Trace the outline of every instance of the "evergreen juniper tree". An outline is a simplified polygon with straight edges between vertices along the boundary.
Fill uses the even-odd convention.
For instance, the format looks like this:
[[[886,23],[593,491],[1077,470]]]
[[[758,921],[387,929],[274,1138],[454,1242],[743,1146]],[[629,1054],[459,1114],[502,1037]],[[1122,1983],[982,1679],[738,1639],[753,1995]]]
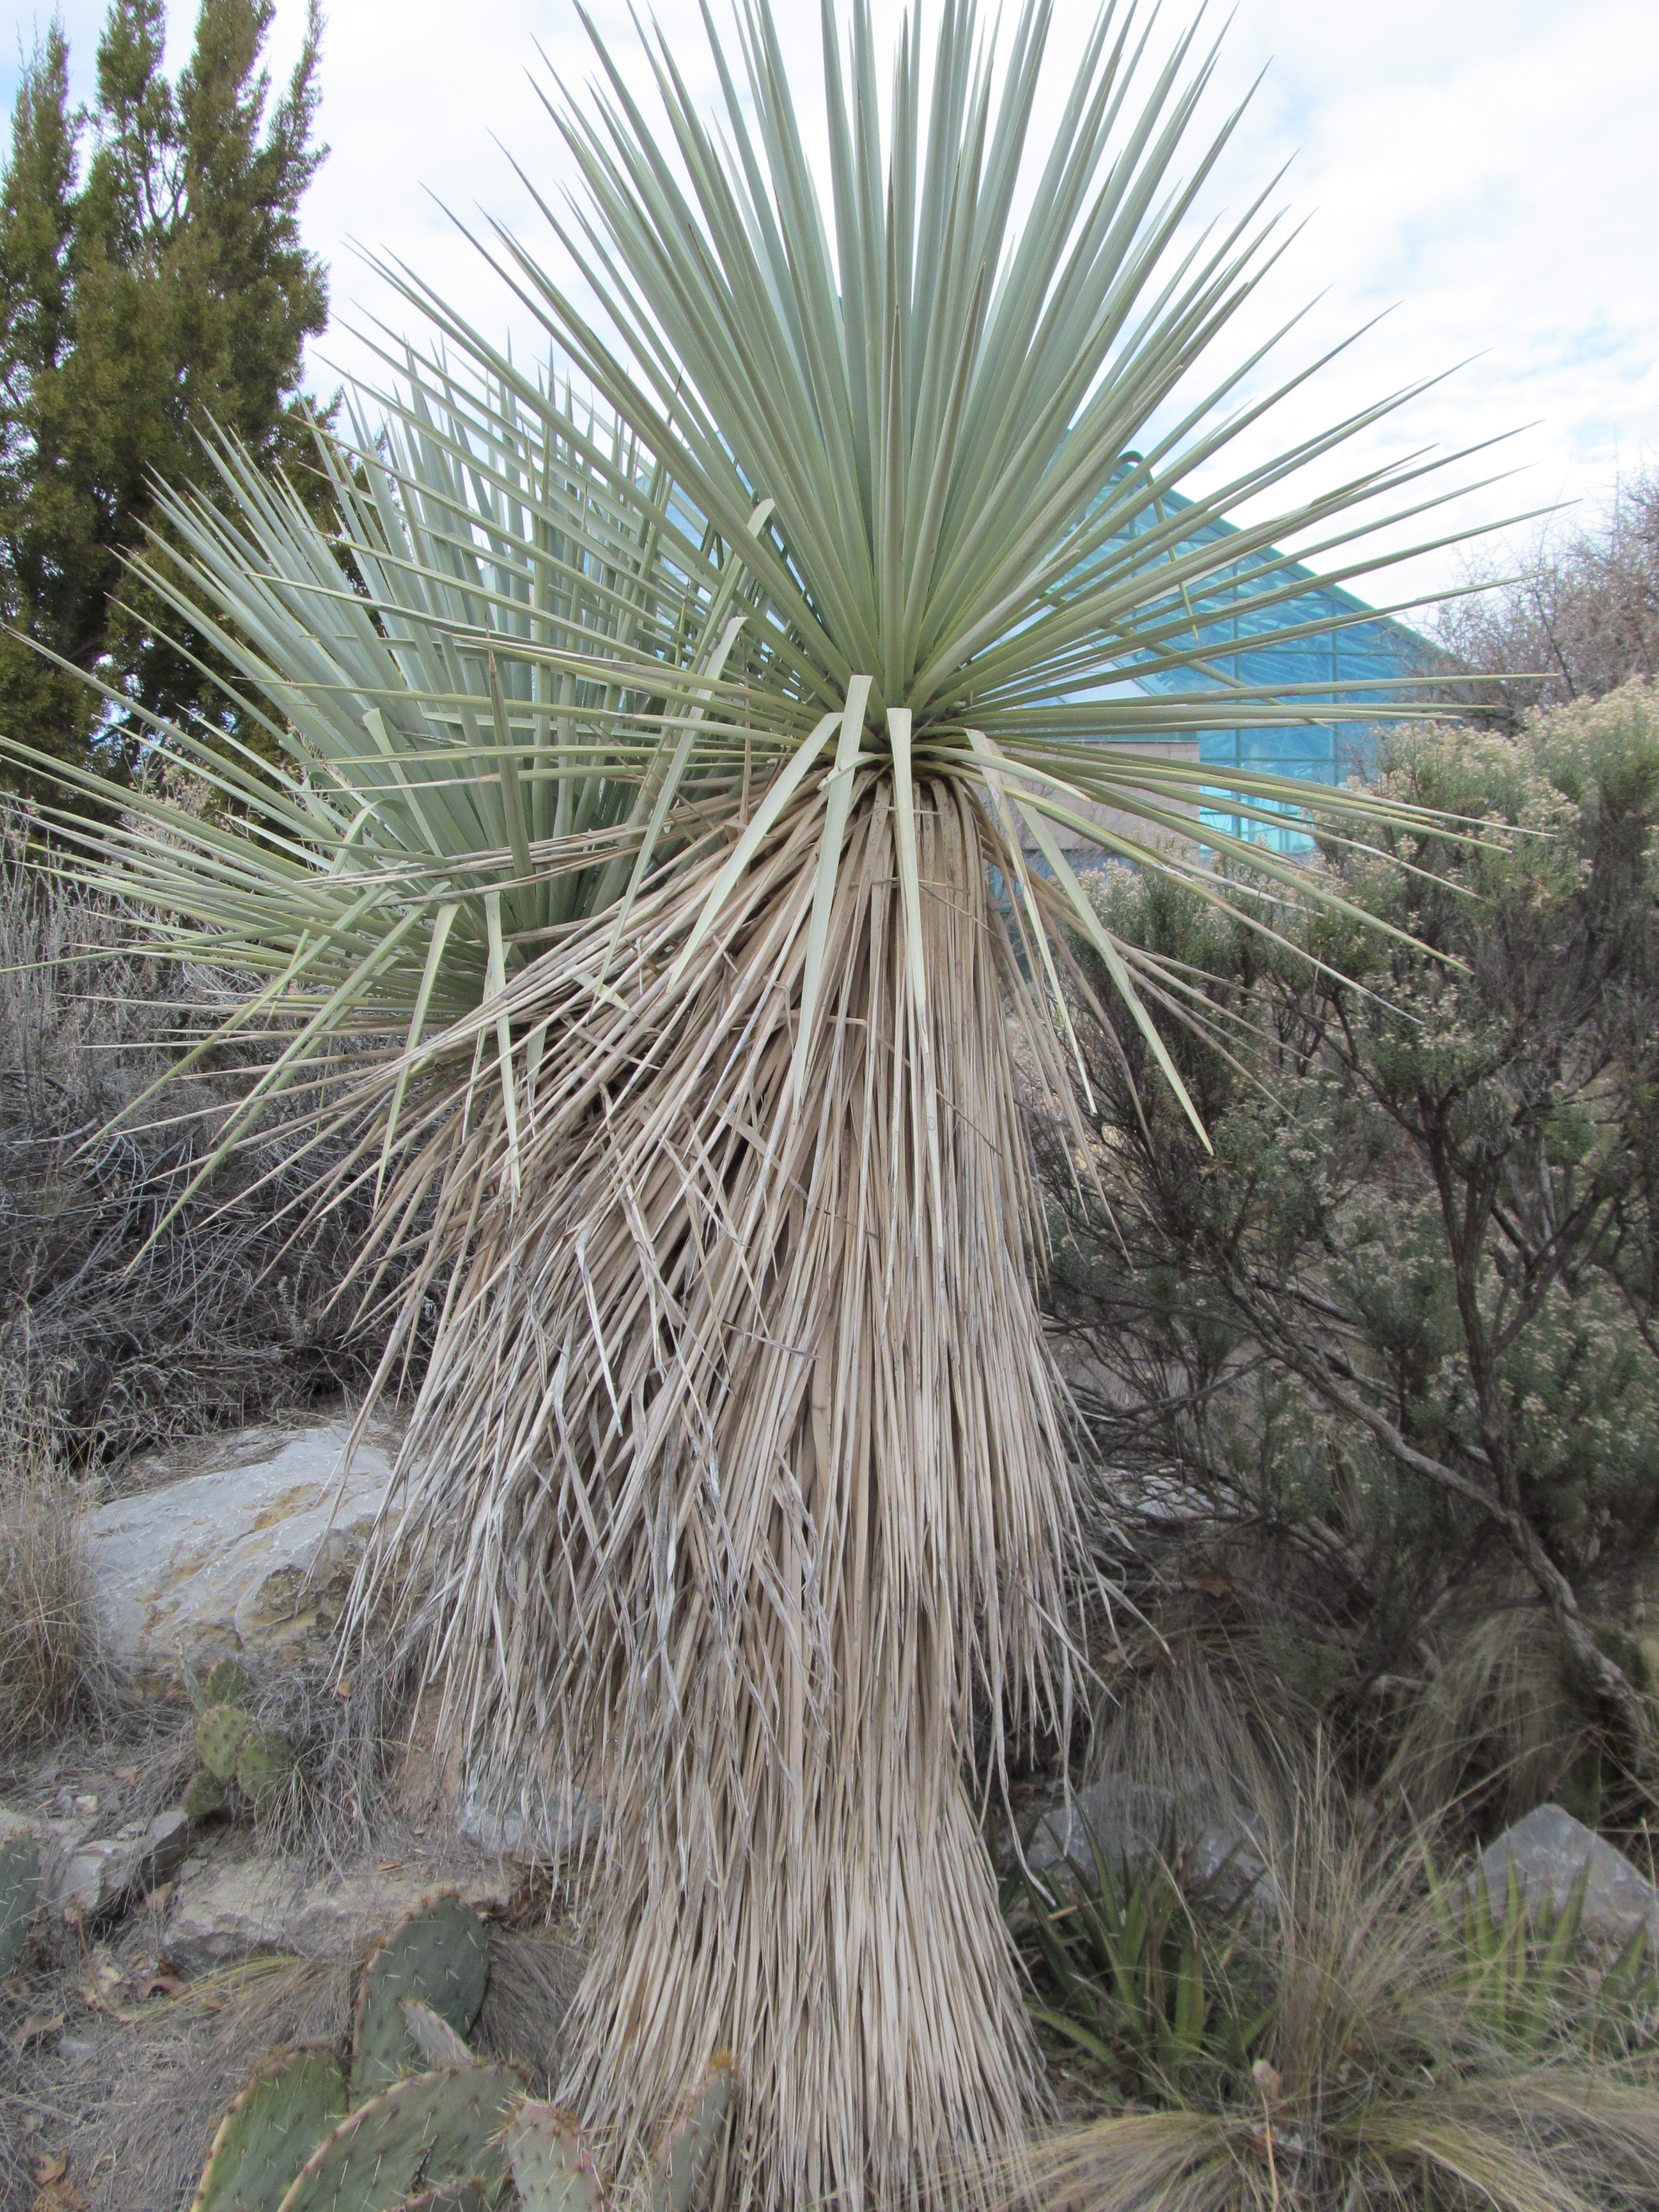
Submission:
[[[321,15],[313,1],[299,60],[274,107],[263,56],[273,0],[203,0],[191,59],[174,83],[163,73],[163,0],[113,0],[98,49],[95,100],[88,111],[70,107],[65,35],[54,21],[23,76],[0,193],[0,599],[11,634],[0,635],[0,720],[8,732],[61,759],[83,758],[94,730],[118,746],[132,723],[30,648],[26,637],[150,713],[228,720],[222,693],[196,663],[205,648],[167,614],[154,588],[123,571],[123,555],[143,546],[155,520],[152,485],[211,479],[201,438],[213,422],[234,434],[260,464],[309,472],[312,444],[298,398],[304,343],[326,323],[326,273],[300,239],[298,205],[326,149],[313,143]]]

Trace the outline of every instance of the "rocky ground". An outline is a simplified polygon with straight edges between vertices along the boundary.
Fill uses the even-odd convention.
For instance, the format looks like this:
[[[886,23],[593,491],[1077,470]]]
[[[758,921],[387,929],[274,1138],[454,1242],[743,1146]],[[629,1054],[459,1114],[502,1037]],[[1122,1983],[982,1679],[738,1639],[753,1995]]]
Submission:
[[[25,1952],[0,1992],[0,2205],[50,2212],[176,2212],[187,2200],[218,2114],[258,2053],[285,2039],[340,2034],[348,2021],[352,1967],[373,1938],[435,1890],[455,1891],[487,1917],[492,1994],[478,2033],[483,2048],[509,2051],[548,2086],[579,1959],[559,1862],[574,1830],[481,1807],[454,1769],[434,1759],[429,1714],[382,1695],[353,1738],[352,1692],[333,1707],[332,1638],[350,1577],[386,1486],[396,1437],[377,1430],[339,1480],[346,1423],[339,1418],[246,1432],[137,1465],[82,1526],[85,1563],[99,1641],[100,1706],[66,1738],[0,1778],[0,1839],[27,1831],[39,1845],[41,1887]],[[253,1721],[295,1746],[295,1771],[258,1817],[232,1786],[222,1808],[192,1818],[184,1801],[201,1767],[194,1743],[204,1681],[226,1658],[242,1670]]]
[[[84,1559],[99,1644],[98,1701],[71,1735],[0,1776],[0,1843],[25,1833],[39,1851],[40,1894],[15,1971],[0,1970],[0,2212],[181,2212],[221,2112],[260,2054],[283,2042],[345,2034],[356,1967],[373,1939],[435,1891],[456,1892],[486,1919],[490,1990],[473,2040],[483,2053],[514,2057],[539,2094],[553,2092],[563,2021],[580,1966],[580,1900],[569,1850],[584,1824],[481,1804],[453,1760],[439,1757],[432,1710],[388,1686],[337,1681],[334,1631],[395,1456],[395,1436],[374,1431],[343,1480],[343,1417],[246,1432],[136,1466],[83,1523]],[[1121,1775],[1057,1804],[1047,1791],[1025,1800],[1020,1824],[1033,1869],[1097,1844],[1115,1862],[1158,1850],[1173,1817],[1188,1819],[1200,1874],[1225,1875],[1272,1917],[1274,1879],[1248,1813],[1200,1817]],[[1659,1893],[1643,1871],[1558,1808],[1541,1806],[1488,1848],[1484,1863],[1495,1895],[1516,1867],[1528,1895],[1562,1904],[1588,1858],[1585,1934],[1613,1948],[1639,1923],[1659,1948]],[[212,1668],[234,1662],[250,1729],[279,1740],[294,1763],[263,1806],[228,1784],[223,1805],[207,1809],[198,1730]],[[1058,2102],[1073,2117],[1092,2117],[1101,2087],[1057,2044],[1049,2053]]]

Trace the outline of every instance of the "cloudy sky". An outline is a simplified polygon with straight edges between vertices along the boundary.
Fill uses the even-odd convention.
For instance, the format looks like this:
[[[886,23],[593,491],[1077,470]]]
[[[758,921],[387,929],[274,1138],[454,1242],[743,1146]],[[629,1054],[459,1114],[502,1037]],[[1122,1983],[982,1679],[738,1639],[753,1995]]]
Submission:
[[[1239,0],[1207,100],[1215,123],[1262,76],[1207,198],[1209,212],[1242,205],[1288,161],[1277,199],[1305,228],[1227,342],[1243,350],[1310,300],[1317,302],[1286,346],[1286,363],[1313,356],[1380,314],[1384,319],[1259,432],[1243,450],[1257,454],[1419,380],[1454,373],[1350,448],[1344,471],[1426,447],[1445,453],[1513,434],[1494,451],[1448,471],[1449,486],[1501,469],[1516,472],[1413,529],[1468,528],[1563,501],[1599,507],[1620,469],[1659,461],[1659,244],[1651,144],[1659,104],[1659,7],[1651,0],[1384,0],[1368,7],[1316,0]],[[474,216],[480,206],[555,254],[501,149],[507,146],[550,195],[566,172],[530,76],[548,79],[537,48],[578,93],[590,73],[585,41],[566,0],[331,0],[323,64],[323,131],[333,150],[306,205],[309,242],[331,263],[336,319],[311,374],[323,390],[366,361],[343,325],[380,310],[406,324],[353,252],[354,240],[403,257],[486,330],[529,331],[436,203]],[[1378,605],[1435,591],[1457,581],[1464,556],[1445,550],[1419,556],[1364,587]],[[661,0],[658,15],[694,86],[712,86],[695,0]],[[63,0],[77,93],[90,92],[100,0]],[[1062,97],[1086,25],[1083,9],[1060,0],[1050,53],[1050,112]],[[781,0],[779,20],[799,47],[799,84],[817,71],[817,11],[809,0]],[[592,9],[614,50],[645,73],[625,5],[602,0]],[[277,0],[270,58],[280,73],[292,59],[303,21],[302,0]],[[5,60],[7,112],[36,20],[23,16]],[[195,0],[170,8],[169,67],[185,58]],[[886,50],[901,15],[896,0],[875,0],[880,46]],[[1154,39],[1172,37],[1188,7],[1176,0]],[[1537,525],[1522,524],[1496,544],[1528,545]],[[802,99],[814,129],[823,101]]]

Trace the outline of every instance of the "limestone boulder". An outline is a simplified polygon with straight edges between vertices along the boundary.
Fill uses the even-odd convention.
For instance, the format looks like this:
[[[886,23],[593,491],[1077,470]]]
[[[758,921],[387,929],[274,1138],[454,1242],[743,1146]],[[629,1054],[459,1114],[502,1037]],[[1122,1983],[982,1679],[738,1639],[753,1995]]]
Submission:
[[[1482,1855],[1480,1864],[1491,1896],[1499,1901],[1507,1891],[1511,1865],[1516,1869],[1528,1902],[1534,1907],[1546,1900],[1559,1911],[1589,1863],[1582,1928],[1592,1941],[1620,1946],[1639,1927],[1646,1929],[1650,1943],[1659,1951],[1659,1890],[1628,1858],[1558,1805],[1546,1804],[1537,1808],[1494,1840]]]
[[[187,1861],[177,1880],[163,1938],[165,1955],[180,1972],[193,1975],[234,1960],[271,1952],[307,1958],[350,1957],[437,1890],[450,1890],[484,1913],[502,1912],[510,1903],[519,1876],[500,1865],[392,1866],[381,1863],[330,1870],[313,1881],[296,1879],[291,1869],[256,1857],[234,1858],[217,1854]]]
[[[1210,1808],[1207,1817],[1193,1817],[1192,1808],[1163,1791],[1115,1777],[1073,1793],[1068,1803],[1056,1804],[1042,1814],[1025,1847],[1026,1863],[1033,1874],[1042,1875],[1068,1858],[1086,1873],[1091,1871],[1097,1850],[1112,1869],[1141,1867],[1178,1842],[1187,1880],[1208,1889],[1223,1910],[1249,1906],[1255,1915],[1271,1911],[1275,1888],[1262,1852],[1261,1838],[1247,1819]]]
[[[106,1656],[143,1683],[176,1682],[183,1663],[199,1672],[222,1657],[245,1653],[276,1657],[323,1646],[338,1622],[352,1574],[387,1486],[394,1443],[384,1432],[363,1443],[345,1468],[348,1424],[333,1420],[296,1430],[253,1428],[196,1452],[179,1470],[156,1466],[146,1471],[146,1485],[94,1510],[83,1522],[84,1556]]]
[[[33,1836],[40,1850],[40,1899],[46,1902],[65,1890],[68,1867],[85,1848],[94,1832],[94,1822],[88,1818],[60,1819],[0,1806],[0,1844],[20,1833]]]
[[[90,1924],[114,1918],[168,1879],[184,1861],[191,1842],[191,1823],[181,1808],[172,1808],[149,1819],[126,1822],[107,1835],[99,1835],[93,1818],[58,1819],[0,1808],[0,1844],[20,1831],[33,1835],[40,1851],[41,1901],[48,1910]]]
[[[191,1823],[181,1808],[172,1808],[149,1820],[125,1823],[107,1838],[84,1838],[65,1856],[52,1883],[52,1899],[54,1908],[89,1923],[112,1917],[170,1877],[184,1861],[190,1844]]]

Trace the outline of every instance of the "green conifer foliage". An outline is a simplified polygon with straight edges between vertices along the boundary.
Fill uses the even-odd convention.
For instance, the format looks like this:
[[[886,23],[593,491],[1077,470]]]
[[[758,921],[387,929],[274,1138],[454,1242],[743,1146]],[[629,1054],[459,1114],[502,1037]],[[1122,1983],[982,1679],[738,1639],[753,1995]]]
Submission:
[[[97,54],[96,95],[89,111],[70,107],[66,40],[54,23],[23,76],[0,192],[0,601],[13,635],[0,636],[0,727],[63,759],[81,759],[95,732],[110,743],[137,733],[121,702],[170,715],[230,721],[223,695],[195,663],[204,648],[167,618],[152,590],[121,568],[155,522],[151,483],[204,482],[212,475],[199,439],[210,420],[236,433],[261,465],[309,470],[309,434],[298,400],[304,343],[326,324],[326,275],[299,236],[299,204],[326,149],[313,143],[321,16],[313,3],[300,59],[275,106],[262,59],[273,0],[203,0],[191,58],[173,83],[162,70],[163,0],[112,0]],[[118,695],[105,704],[31,648],[25,637]]]

